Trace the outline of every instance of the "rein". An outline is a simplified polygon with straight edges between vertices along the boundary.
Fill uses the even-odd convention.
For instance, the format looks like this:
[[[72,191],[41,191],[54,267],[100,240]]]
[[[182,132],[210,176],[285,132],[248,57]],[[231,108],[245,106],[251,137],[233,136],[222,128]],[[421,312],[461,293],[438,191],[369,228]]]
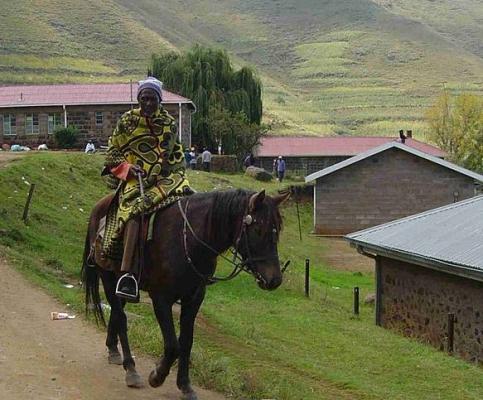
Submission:
[[[183,227],[183,241],[185,256],[190,266],[197,276],[199,276],[204,282],[207,285],[213,284],[222,281],[227,281],[236,277],[241,271],[250,272],[246,266],[246,262],[242,260],[238,252],[237,245],[233,252],[233,261],[215,249],[197,236],[187,217],[187,213],[189,204],[189,199],[187,199],[184,211],[179,200],[177,203],[184,222]],[[221,277],[207,276],[199,271],[194,264],[188,252],[187,239],[187,228],[188,228],[195,240],[214,253],[217,257],[221,257],[234,266],[233,270],[227,277]],[[242,235],[245,228],[245,221],[243,225],[236,243],[238,243]],[[239,262],[235,261],[239,260]]]
[[[267,257],[259,257],[255,258],[251,257],[247,234],[246,233],[246,227],[254,221],[251,215],[246,212],[242,219],[242,226],[238,235],[232,247],[233,259],[230,259],[215,249],[197,236],[193,228],[188,219],[187,215],[189,203],[189,199],[187,199],[184,211],[180,201],[178,201],[178,207],[183,218],[183,241],[185,256],[190,266],[197,276],[199,276],[207,286],[221,281],[228,281],[238,276],[240,272],[244,271],[253,275],[257,278],[261,278],[256,271],[253,271],[249,266],[251,262],[265,260],[272,258],[278,258],[277,256]],[[188,228],[194,239],[212,252],[218,257],[222,258],[233,265],[233,270],[228,276],[224,277],[206,276],[199,271],[194,264],[188,252],[187,237],[187,232]],[[248,256],[247,260],[243,260],[239,252],[239,245],[243,236]],[[283,273],[291,261],[287,261],[284,266],[282,273]]]

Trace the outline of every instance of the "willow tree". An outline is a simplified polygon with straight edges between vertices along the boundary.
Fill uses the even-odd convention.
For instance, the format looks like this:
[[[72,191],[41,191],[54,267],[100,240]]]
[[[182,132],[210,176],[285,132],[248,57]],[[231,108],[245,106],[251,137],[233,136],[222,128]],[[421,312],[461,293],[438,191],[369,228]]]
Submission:
[[[196,144],[213,148],[218,147],[217,132],[213,132],[212,114],[213,110],[226,110],[236,119],[236,114],[244,113],[248,125],[260,125],[262,115],[261,84],[259,79],[251,68],[245,67],[235,71],[226,51],[208,48],[197,45],[182,55],[173,52],[153,56],[147,73],[163,81],[165,87],[193,100],[197,108],[192,121],[192,132],[193,140]]]
[[[469,169],[479,172],[483,172],[483,96],[479,96],[471,94],[460,94],[455,98],[445,91],[427,112],[426,117],[430,127],[430,133],[433,139],[441,148],[447,152],[450,159],[455,162]]]

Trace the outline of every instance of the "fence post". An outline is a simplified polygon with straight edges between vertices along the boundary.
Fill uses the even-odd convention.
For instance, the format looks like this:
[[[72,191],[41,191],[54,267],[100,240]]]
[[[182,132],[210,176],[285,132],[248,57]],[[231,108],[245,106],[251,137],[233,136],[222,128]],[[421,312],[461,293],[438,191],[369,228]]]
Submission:
[[[305,261],[305,296],[308,297],[309,297],[310,289],[310,261],[311,260],[307,259]]]
[[[28,214],[31,201],[35,187],[35,185],[33,182],[30,186],[30,187],[28,195],[24,208],[22,219],[25,224],[27,223],[28,218]]]
[[[354,287],[353,292],[353,311],[355,315],[359,315],[359,296],[360,290],[359,292],[359,287]]]
[[[449,354],[452,354],[454,350],[454,327],[455,317],[453,313],[448,313],[448,326],[447,339],[448,337],[447,346],[447,350]]]

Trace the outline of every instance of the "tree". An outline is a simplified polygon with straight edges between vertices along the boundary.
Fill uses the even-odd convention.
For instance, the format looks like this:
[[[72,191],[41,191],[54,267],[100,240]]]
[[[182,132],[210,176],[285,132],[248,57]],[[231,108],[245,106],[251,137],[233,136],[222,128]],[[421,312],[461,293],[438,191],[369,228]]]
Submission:
[[[215,106],[210,109],[209,116],[207,120],[207,125],[210,131],[213,132],[213,138],[217,147],[221,146],[225,154],[235,154],[240,162],[244,159],[247,154],[251,152],[254,147],[260,143],[260,139],[267,134],[270,129],[268,125],[262,124],[250,123],[244,112],[233,113],[220,107]]]
[[[260,125],[262,116],[261,83],[255,73],[249,67],[244,67],[237,71],[234,70],[228,55],[225,50],[216,50],[196,45],[185,54],[167,53],[160,55],[153,55],[151,61],[148,73],[164,82],[167,88],[193,100],[197,108],[192,121],[192,129],[193,141],[200,145],[213,148],[217,144],[216,135],[220,135],[219,123],[215,131],[213,117],[209,114],[215,110],[229,112],[236,121],[236,114],[241,113],[245,115],[248,124]],[[227,118],[224,114],[222,118]]]
[[[76,143],[78,134],[78,129],[73,126],[68,126],[64,128],[64,127],[59,128],[54,131],[54,139],[56,144],[58,148],[69,149],[74,147]]]
[[[430,126],[430,131],[433,139],[441,148],[447,152],[451,160],[465,167],[479,172],[483,172],[483,97],[467,94],[462,94],[454,98],[446,92],[440,96],[432,107],[428,111],[426,116]]]

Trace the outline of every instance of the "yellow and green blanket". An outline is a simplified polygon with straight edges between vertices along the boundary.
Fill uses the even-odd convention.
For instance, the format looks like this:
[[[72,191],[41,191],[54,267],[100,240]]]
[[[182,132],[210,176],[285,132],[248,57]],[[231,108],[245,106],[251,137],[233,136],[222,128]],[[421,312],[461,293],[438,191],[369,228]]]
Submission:
[[[134,109],[123,114],[110,138],[105,163],[105,168],[103,174],[108,174],[112,178],[120,178],[116,197],[107,216],[105,233],[103,243],[103,251],[106,256],[113,258],[118,258],[123,229],[128,220],[140,214],[148,214],[168,205],[177,199],[193,192],[185,175],[185,160],[182,146],[177,137],[177,129],[174,118],[161,107],[151,119],[143,116],[140,109]],[[145,173],[143,180],[144,191],[145,197],[141,198],[138,179],[127,174],[130,163],[141,167]]]

